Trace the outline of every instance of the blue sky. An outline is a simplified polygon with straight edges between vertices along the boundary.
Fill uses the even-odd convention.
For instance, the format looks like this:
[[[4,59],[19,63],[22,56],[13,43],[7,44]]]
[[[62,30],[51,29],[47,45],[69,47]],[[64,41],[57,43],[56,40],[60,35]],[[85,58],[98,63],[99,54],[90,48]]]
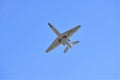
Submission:
[[[120,80],[120,68],[119,63],[120,59],[120,0],[59,0],[61,1],[53,0],[1,0],[0,3],[0,37],[1,35],[0,42],[0,80]],[[52,51],[48,54],[45,53],[45,51],[55,38],[57,37],[47,24],[48,22],[52,23],[61,33],[74,27],[77,25],[83,26],[71,37],[71,41],[80,40],[80,43],[76,45],[65,54],[63,53],[65,46],[60,46]]]

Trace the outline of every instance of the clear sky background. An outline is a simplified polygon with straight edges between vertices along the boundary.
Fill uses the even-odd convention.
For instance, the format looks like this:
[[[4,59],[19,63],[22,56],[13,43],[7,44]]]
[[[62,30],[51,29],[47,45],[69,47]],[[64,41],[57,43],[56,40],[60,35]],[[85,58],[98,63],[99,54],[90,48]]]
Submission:
[[[120,50],[120,0],[0,0],[0,80],[120,80]],[[71,41],[80,40],[80,43],[76,45],[65,54],[63,53],[65,46],[60,46],[47,54],[46,55],[45,51],[57,36],[54,33],[48,26],[48,22],[52,23],[61,33],[70,29],[78,25],[83,26],[71,37]]]

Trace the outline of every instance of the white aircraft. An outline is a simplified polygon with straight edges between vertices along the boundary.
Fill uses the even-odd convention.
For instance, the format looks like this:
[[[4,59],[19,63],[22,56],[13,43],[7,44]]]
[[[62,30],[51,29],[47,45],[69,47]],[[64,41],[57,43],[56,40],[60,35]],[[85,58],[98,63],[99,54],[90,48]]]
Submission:
[[[47,53],[52,50],[58,46],[62,44],[63,45],[65,46],[66,44],[66,47],[64,51],[65,54],[68,50],[70,48],[74,45],[78,43],[79,43],[79,41],[71,42],[70,44],[70,39],[69,38],[82,26],[79,25],[75,27],[74,28],[67,31],[61,34],[56,28],[55,30],[55,28],[52,24],[48,23],[48,24],[52,30],[56,33],[57,37],[54,41],[46,51],[46,53]]]

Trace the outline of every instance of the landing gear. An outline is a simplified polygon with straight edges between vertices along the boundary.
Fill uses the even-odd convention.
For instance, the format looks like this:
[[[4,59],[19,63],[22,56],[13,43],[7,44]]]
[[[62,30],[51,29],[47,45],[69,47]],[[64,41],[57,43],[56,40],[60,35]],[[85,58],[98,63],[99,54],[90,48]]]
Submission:
[[[62,42],[62,39],[57,40],[60,42]]]
[[[63,36],[62,39],[57,39],[59,40],[57,41],[62,42],[62,40],[63,39],[68,37],[64,36],[66,35]]]
[[[67,38],[64,34],[63,38]]]

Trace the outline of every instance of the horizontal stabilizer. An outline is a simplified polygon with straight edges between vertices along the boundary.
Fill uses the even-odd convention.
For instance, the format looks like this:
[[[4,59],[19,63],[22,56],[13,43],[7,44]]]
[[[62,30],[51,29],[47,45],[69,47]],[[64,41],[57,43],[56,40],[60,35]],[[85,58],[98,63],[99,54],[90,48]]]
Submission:
[[[71,43],[72,45],[72,46],[80,42],[81,41],[76,41]]]
[[[64,51],[65,54],[68,50],[70,48],[67,46]]]
[[[80,42],[81,41],[73,41],[75,42],[71,42],[71,44],[72,46]],[[64,51],[65,54],[69,49],[70,48],[72,47],[67,46]]]

